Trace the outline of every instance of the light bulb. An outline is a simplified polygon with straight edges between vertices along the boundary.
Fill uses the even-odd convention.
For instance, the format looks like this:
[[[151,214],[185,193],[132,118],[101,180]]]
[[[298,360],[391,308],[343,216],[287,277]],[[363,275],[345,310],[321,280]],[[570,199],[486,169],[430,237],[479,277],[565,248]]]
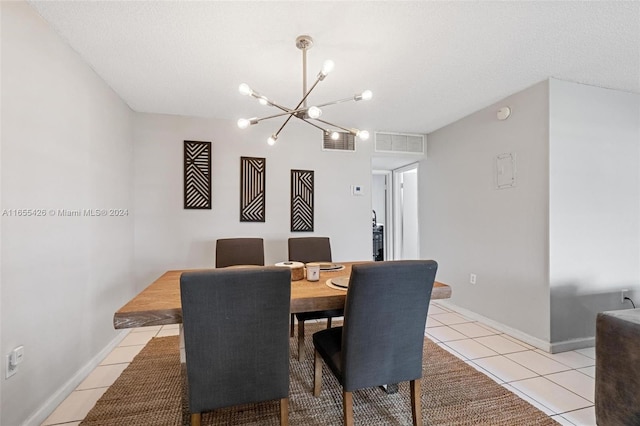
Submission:
[[[328,60],[324,61],[321,72],[322,75],[325,76],[329,74],[334,68],[335,67],[335,63],[331,60]]]
[[[340,134],[338,132],[334,131],[331,134],[331,139],[334,140],[338,140],[340,136]]]
[[[268,145],[273,146],[276,142],[277,138],[278,137],[274,134],[270,136],[267,141]]]
[[[322,114],[322,110],[319,108],[315,106],[311,106],[307,111],[308,116],[311,118],[315,119],[319,118]]]
[[[362,100],[370,100],[372,97],[372,91],[370,90],[365,90],[361,95]]]
[[[237,121],[237,126],[241,129],[246,129],[250,124],[250,120],[243,118],[242,118]]]
[[[369,139],[369,132],[365,130],[362,130],[357,132],[357,137],[362,140],[366,140]]]
[[[267,105],[268,103],[268,101],[266,97],[262,96],[263,97],[258,98],[258,102],[262,105]]]
[[[241,83],[243,84],[240,84],[238,89],[241,94],[246,95],[250,95],[252,92],[251,88],[245,83]]]

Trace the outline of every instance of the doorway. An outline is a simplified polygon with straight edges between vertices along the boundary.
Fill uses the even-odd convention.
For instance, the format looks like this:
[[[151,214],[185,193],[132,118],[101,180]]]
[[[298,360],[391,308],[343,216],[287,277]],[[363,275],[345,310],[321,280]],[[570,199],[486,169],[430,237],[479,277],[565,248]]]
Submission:
[[[372,237],[373,251],[373,260],[386,260],[419,259],[418,198],[418,163],[414,163],[390,170],[372,170],[372,195],[373,233]]]
[[[389,243],[391,234],[392,202],[391,196],[392,172],[383,170],[374,170],[372,174],[372,216],[373,226],[372,230],[373,254],[373,261],[380,261],[394,259],[390,247],[393,247]]]

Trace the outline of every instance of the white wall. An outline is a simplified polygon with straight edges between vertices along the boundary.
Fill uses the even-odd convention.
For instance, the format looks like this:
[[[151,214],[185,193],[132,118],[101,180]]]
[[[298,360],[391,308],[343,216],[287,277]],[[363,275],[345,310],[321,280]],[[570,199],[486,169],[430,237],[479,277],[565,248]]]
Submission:
[[[594,345],[595,319],[598,312],[632,307],[620,302],[620,290],[627,287],[636,302],[640,293],[640,95],[632,94],[551,79],[512,96],[429,135],[429,159],[424,161],[420,180],[422,257],[437,259],[440,264],[438,279],[453,286],[453,304],[523,335],[553,352]],[[498,190],[494,188],[493,157],[504,152],[516,153],[516,188]],[[514,111],[507,121],[496,121],[495,113],[499,107],[508,105]],[[469,283],[469,273],[477,273],[477,285]]]
[[[595,320],[597,312],[606,310],[630,308],[631,304],[621,305],[620,289],[635,290],[631,295],[637,303],[640,299],[640,95],[605,89],[557,80],[550,80],[550,218],[549,223],[551,307],[551,342],[558,342],[595,336]]]
[[[17,217],[6,214],[1,217],[2,249],[1,358],[17,345],[25,345],[25,359],[15,376],[4,381],[4,361],[0,381],[2,411],[0,421],[1,425],[39,424],[69,388],[76,385],[82,374],[118,335],[112,324],[113,313],[132,295],[133,228],[132,175],[132,112],[110,89],[48,26],[25,2],[1,2],[2,68],[1,209],[45,209],[46,217]],[[129,209],[129,217],[57,217],[48,212],[52,209],[107,209],[112,208]]]
[[[549,342],[548,223],[548,82],[542,82],[428,135],[428,158],[421,162],[419,173],[421,257],[434,259],[439,262],[438,280],[451,285],[453,290],[451,303],[543,341]],[[517,156],[517,187],[495,190],[494,173],[494,157],[509,151]],[[512,116],[503,122],[496,119],[496,110],[507,105],[512,108]],[[477,273],[477,285],[469,284],[469,273]]]
[[[321,151],[321,132],[305,123],[290,122],[280,136],[277,145],[270,147],[265,141],[281,122],[270,120],[242,131],[232,121],[137,113],[135,125],[135,256],[138,289],[145,287],[166,270],[172,268],[213,267],[215,257],[215,241],[219,238],[247,236],[263,237],[265,241],[265,263],[270,264],[287,259],[287,239],[291,236],[329,236],[331,240],[334,260],[370,260],[372,247],[371,226],[371,148],[369,142],[357,142],[357,152]],[[183,140],[212,141],[212,210],[184,210],[183,209]],[[266,157],[266,223],[243,223],[239,222],[240,156]],[[290,232],[290,169],[315,170],[315,221],[313,233]],[[351,184],[364,187],[364,196],[351,196]]]

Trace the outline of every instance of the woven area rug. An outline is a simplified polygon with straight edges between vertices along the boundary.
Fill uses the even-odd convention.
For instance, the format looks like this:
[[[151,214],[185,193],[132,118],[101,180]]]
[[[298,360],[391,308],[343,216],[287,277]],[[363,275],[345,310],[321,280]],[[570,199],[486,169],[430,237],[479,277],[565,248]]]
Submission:
[[[476,425],[557,425],[555,421],[528,403],[425,338],[422,387],[422,412],[425,425],[459,426]],[[153,338],[91,410],[80,425],[179,426],[182,422],[181,394],[182,388],[177,336]],[[289,419],[291,425],[342,425],[342,393],[340,385],[325,365],[321,395],[317,398],[312,395],[313,371],[313,351],[310,337],[320,324],[307,324],[306,358],[301,363],[292,356],[290,363],[290,386]],[[412,425],[408,383],[401,383],[397,394],[386,394],[380,387],[353,392],[355,425]],[[279,404],[274,401],[228,408],[202,414],[203,425],[279,425]],[[297,337],[290,340],[292,354],[297,354]]]

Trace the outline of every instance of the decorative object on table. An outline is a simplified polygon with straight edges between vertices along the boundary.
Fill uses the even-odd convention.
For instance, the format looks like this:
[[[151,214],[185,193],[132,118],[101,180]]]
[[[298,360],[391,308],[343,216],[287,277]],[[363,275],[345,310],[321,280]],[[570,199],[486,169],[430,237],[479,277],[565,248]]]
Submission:
[[[304,266],[306,267],[307,279],[309,281],[318,281],[320,276],[320,264],[316,263],[311,262],[313,263],[308,263]]]
[[[184,209],[211,209],[211,142],[188,141],[184,140]]]
[[[304,279],[305,275],[305,271],[304,264],[300,262],[287,261],[285,262],[280,262],[275,264],[275,266],[286,267],[290,268],[291,272],[291,281],[298,281]]]
[[[243,129],[267,119],[286,116],[286,119],[279,129],[269,137],[267,141],[269,145],[274,145],[279,135],[291,118],[295,117],[321,130],[324,136],[328,136],[335,140],[349,136],[355,136],[362,140],[367,140],[369,136],[369,131],[345,127],[320,119],[323,112],[321,108],[332,105],[349,101],[371,100],[372,92],[367,90],[346,98],[330,102],[308,106],[307,101],[309,95],[315,88],[333,69],[335,65],[331,60],[325,61],[312,86],[307,90],[307,50],[313,46],[313,38],[308,35],[301,35],[296,38],[296,47],[302,51],[302,98],[294,108],[285,107],[251,89],[247,84],[243,83],[239,86],[240,93],[256,98],[260,104],[274,107],[283,112],[259,118],[240,118],[237,123],[238,127]]]
[[[291,170],[291,232],[312,232],[314,229],[314,171],[306,170]]]
[[[240,222],[265,222],[265,203],[266,196],[265,192],[266,186],[265,182],[266,178],[266,158],[245,157],[241,157],[240,179],[241,183],[240,192]]]
[[[318,262],[321,271],[336,271],[344,269],[344,265],[328,262]]]
[[[341,276],[339,277],[334,277],[326,280],[325,284],[329,287],[332,288],[345,291],[348,289],[350,276]]]

